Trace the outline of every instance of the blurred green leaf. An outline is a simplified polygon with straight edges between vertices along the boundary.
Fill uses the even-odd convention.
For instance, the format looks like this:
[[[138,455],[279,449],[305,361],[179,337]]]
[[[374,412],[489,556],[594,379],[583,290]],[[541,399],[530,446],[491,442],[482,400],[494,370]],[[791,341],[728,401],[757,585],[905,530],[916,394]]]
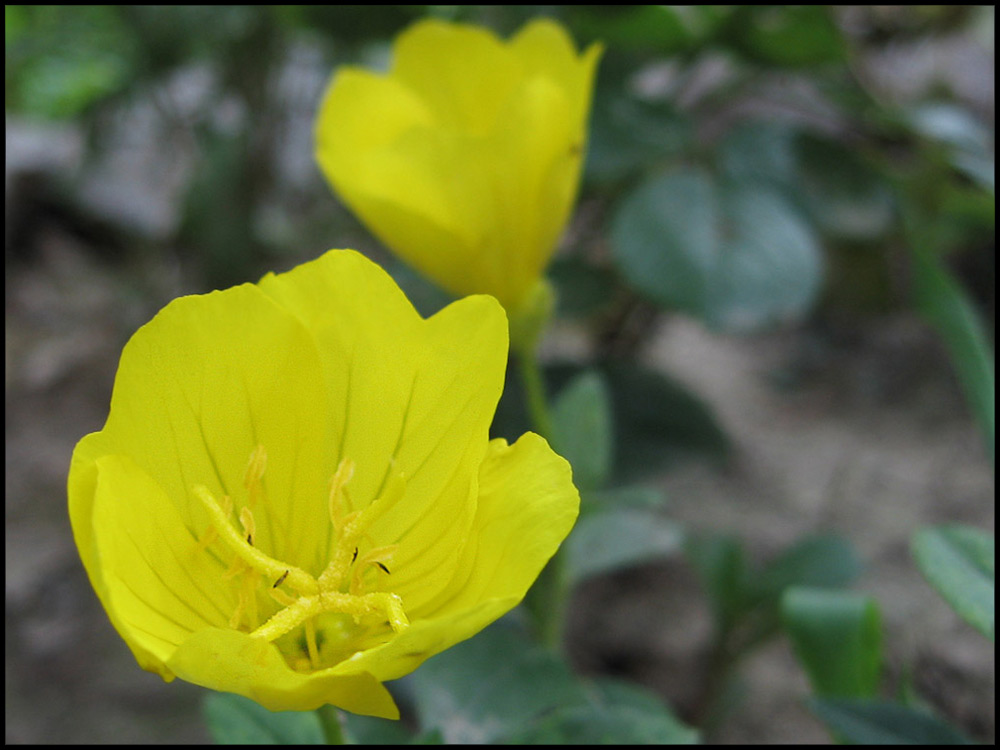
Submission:
[[[846,50],[844,40],[834,19],[829,5],[769,5],[765,6],[739,6],[726,25],[727,33],[726,38],[732,46],[752,61],[778,66],[795,67],[840,62],[844,59]]]
[[[972,744],[960,732],[941,720],[923,711],[891,702],[844,698],[813,698],[807,700],[808,707],[819,718],[840,738],[854,744],[873,745],[890,745],[907,744],[932,746],[939,745]]]
[[[924,528],[913,535],[911,549],[918,566],[927,580],[964,620],[992,640],[995,636],[995,540],[989,533],[969,526],[952,525]]]
[[[613,435],[611,407],[608,392],[601,375],[595,371],[587,371],[578,376],[560,392],[552,407],[553,444],[559,454],[569,461],[573,469],[574,484],[582,491],[596,489],[603,485],[610,473],[613,459]]]
[[[691,139],[691,124],[686,116],[680,113],[672,102],[643,100],[603,86],[596,91],[591,122],[585,175],[588,182],[606,183],[623,179],[638,171],[647,169],[658,161],[681,153],[689,146]]]
[[[427,12],[427,6],[375,4],[359,5],[339,5],[312,5],[298,6],[298,17],[293,19],[306,29],[347,48],[348,52],[355,52],[362,46],[374,40],[388,41]]]
[[[618,508],[652,509],[662,507],[666,501],[664,493],[661,489],[645,486],[630,485],[582,493],[583,506],[581,513]]]
[[[536,721],[504,738],[505,744],[561,744],[565,745],[598,744],[624,745],[645,744],[695,744],[698,740],[698,732],[682,723],[666,708],[658,697],[635,686],[609,680],[601,680],[594,683],[588,691],[586,704],[559,708]]]
[[[824,535],[805,538],[798,541],[765,567],[753,581],[754,597],[760,600],[777,600],[789,586],[803,586],[825,588],[838,588],[851,584],[861,573],[861,562],[849,540],[839,536]]]
[[[571,20],[574,31],[583,40],[599,40],[608,47],[667,55],[674,54],[688,47],[694,40],[694,32],[699,25],[698,14],[686,12],[686,9],[660,5],[602,5],[574,7]]]
[[[20,6],[14,11],[8,5],[5,16],[8,21],[13,20],[13,29],[9,26],[6,33],[5,105],[15,111],[44,118],[65,119],[78,116],[94,105],[124,89],[136,75],[137,43],[114,6]]]
[[[765,183],[783,190],[793,189],[797,176],[797,155],[795,149],[796,129],[787,123],[767,120],[755,120],[740,124],[732,129],[718,145],[718,164],[731,181]]]
[[[562,257],[555,260],[549,267],[547,275],[556,287],[557,315],[565,317],[581,317],[595,313],[612,301],[616,288],[615,279],[610,271],[591,265],[576,257]]]
[[[19,5],[5,5],[5,45],[10,45],[16,43],[27,28],[29,22],[27,9],[23,6]]]
[[[357,715],[346,711],[341,714],[345,743],[354,744],[393,745],[417,743],[415,739],[404,722],[368,716]]]
[[[490,743],[512,734],[543,713],[565,706],[583,704],[587,698],[567,665],[551,652],[539,646],[523,632],[505,620],[492,625],[474,637],[457,645],[430,659],[412,675],[413,693],[420,724],[424,729],[439,728],[446,743]]]
[[[794,141],[800,173],[795,183],[801,199],[822,230],[835,237],[851,240],[873,240],[886,235],[894,225],[895,217],[893,198],[886,181],[853,150],[837,142],[803,132]]]
[[[811,306],[819,290],[822,270],[821,257],[814,235],[795,210],[779,193],[757,182],[718,183],[702,170],[683,169],[646,181],[623,201],[612,222],[613,257],[630,285],[663,306],[693,314],[715,328],[746,330],[802,314]]]
[[[877,693],[882,665],[882,650],[881,617],[873,598],[853,592],[804,587],[791,587],[783,594],[781,608],[782,620],[800,662],[808,675],[814,692],[822,696],[853,697],[871,697]]]
[[[326,744],[320,720],[314,711],[298,711],[272,712],[249,699],[235,694],[211,692],[206,695],[203,702],[203,713],[211,736],[216,744]]]
[[[698,573],[705,587],[720,633],[728,631],[743,612],[747,604],[747,588],[749,573],[742,546],[736,537],[722,535],[689,536],[685,549],[686,555]]]
[[[697,455],[717,459],[724,458],[729,450],[729,442],[709,407],[681,384],[668,376],[633,363],[617,361],[594,365],[602,374],[611,398],[614,434],[614,478],[616,483],[628,483],[657,473],[676,460]],[[509,368],[504,389],[491,429],[491,435],[503,437],[512,442],[531,427],[525,408],[520,379],[516,370]],[[548,394],[556,393],[581,372],[580,365],[560,363],[545,366],[545,378]]]
[[[566,542],[566,557],[569,583],[573,585],[591,576],[669,557],[680,551],[683,540],[682,528],[675,522],[652,510],[623,508],[594,512],[580,519]]]
[[[697,453],[718,459],[725,457],[730,447],[729,441],[709,406],[678,382],[666,375],[629,362],[608,362],[601,368],[610,390],[613,409],[615,434],[615,475],[622,482],[655,474],[662,471],[671,461]]]
[[[995,463],[995,385],[994,358],[980,320],[965,292],[946,270],[941,262],[923,247],[922,240],[913,236],[916,230],[911,230],[911,254],[913,261],[913,289],[917,307],[944,340],[967,400],[983,432],[988,455]]]

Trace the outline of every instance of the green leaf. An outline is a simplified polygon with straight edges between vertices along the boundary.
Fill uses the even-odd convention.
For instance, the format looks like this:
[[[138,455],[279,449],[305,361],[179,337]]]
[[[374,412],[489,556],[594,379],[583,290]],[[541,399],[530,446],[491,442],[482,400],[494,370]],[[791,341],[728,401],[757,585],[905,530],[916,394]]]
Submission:
[[[660,508],[665,504],[666,500],[664,493],[661,489],[653,487],[632,485],[582,493],[582,502],[581,513],[585,514],[599,510],[622,509],[630,508],[635,509],[653,509]]]
[[[826,588],[836,588],[846,586],[855,580],[861,571],[861,563],[851,543],[842,537],[831,535],[825,535],[806,538],[797,542],[764,568],[753,582],[754,596],[761,600],[777,600],[787,588],[793,585]]]
[[[569,745],[592,744],[692,744],[698,742],[698,732],[682,723],[663,704],[658,697],[637,687],[609,680],[596,681],[588,691],[587,704],[560,708],[504,738],[506,744],[560,744]]]
[[[718,459],[725,458],[731,445],[710,407],[679,382],[664,374],[628,362],[609,362],[601,368],[609,387],[613,409],[615,434],[615,477],[624,482],[656,474],[678,458],[688,457],[696,453]]]
[[[921,529],[913,536],[911,549],[918,566],[927,580],[963,619],[993,641],[995,637],[995,545],[994,538],[988,533],[969,526],[951,525]]]
[[[581,491],[595,489],[603,485],[610,473],[612,464],[613,436],[609,395],[601,375],[595,371],[587,371],[577,377],[561,391],[552,408],[553,433],[553,444],[559,454],[566,458],[572,466],[574,482]]]
[[[203,713],[211,735],[216,744],[325,744],[322,726],[316,713],[311,711],[299,712],[272,712],[249,699],[235,694],[214,692],[206,695],[203,704]]]
[[[809,677],[814,693],[823,696],[852,697],[871,697],[877,693],[881,670],[881,617],[873,598],[852,592],[803,587],[791,587],[783,594],[781,606],[782,620],[800,661]]]
[[[698,21],[681,9],[660,5],[620,6],[576,6],[572,17],[574,29],[580,38],[598,40],[610,47],[660,53],[666,55],[675,54],[689,46],[693,39],[692,32]]]
[[[708,405],[694,395],[683,385],[666,375],[628,362],[609,362],[596,366],[603,376],[612,404],[614,443],[614,479],[616,483],[628,483],[660,472],[673,461],[698,455],[716,459],[723,459],[728,453],[729,442]],[[531,427],[526,411],[521,380],[517,370],[509,367],[503,393],[494,418],[491,435],[505,438],[512,443]],[[547,393],[557,393],[582,372],[577,364],[552,364],[544,368]]]
[[[704,585],[720,632],[726,632],[736,621],[747,605],[747,590],[749,574],[742,546],[736,537],[722,535],[708,535],[689,538],[685,550],[688,558],[697,571]]]
[[[635,172],[647,169],[650,164],[681,153],[688,147],[691,137],[691,125],[687,118],[676,109],[672,102],[647,101],[599,87],[591,124],[585,171],[588,182],[607,183],[623,179]]]
[[[107,6],[22,6],[19,10],[5,12],[6,20],[15,19],[13,33],[8,25],[6,56],[6,103],[13,110],[44,118],[63,119],[81,116],[90,108],[121,92],[136,79],[138,68],[136,61],[137,41],[122,20],[120,8]]]
[[[692,314],[714,328],[749,330],[803,314],[814,302],[821,282],[821,258],[815,236],[796,210],[776,190],[757,182],[718,183],[702,170],[686,168],[646,181],[627,197],[615,215],[612,225],[613,256],[629,284],[658,304]]]
[[[916,305],[922,314],[943,338],[967,400],[981,427],[989,456],[995,463],[995,384],[994,357],[981,322],[965,292],[946,270],[940,261],[911,237],[911,252],[913,260],[913,282]]]
[[[834,237],[855,241],[873,240],[883,237],[892,229],[895,219],[894,201],[886,181],[862,159],[856,150],[831,140],[804,133],[796,137],[794,145],[800,172],[795,186],[809,213],[823,230]]]
[[[490,743],[514,732],[542,713],[567,705],[577,705],[585,701],[585,695],[566,664],[551,652],[535,644],[526,634],[503,619],[473,637],[432,658],[412,675],[413,693],[420,724],[424,729],[439,728],[446,743]]]
[[[891,702],[843,698],[814,698],[807,699],[808,708],[838,736],[848,742],[867,745],[886,744],[946,745],[971,744],[959,731],[937,718],[923,711]]]
[[[566,543],[568,575],[570,586],[591,576],[671,556],[680,551],[684,535],[678,524],[653,511],[638,509],[614,509],[590,514],[580,519]]]
[[[794,143],[796,130],[787,123],[768,121],[748,121],[732,129],[718,146],[720,166],[730,180],[744,182],[750,181],[767,183],[773,186],[785,189],[794,188],[797,177],[797,156]]]
[[[613,300],[615,292],[615,281],[611,272],[587,263],[576,257],[563,257],[555,260],[550,266],[547,275],[556,287],[557,314],[562,317],[578,318],[593,314],[605,307]]]
[[[814,5],[791,6],[781,5],[764,6],[740,6],[728,26],[730,43],[748,58],[756,62],[790,67],[814,65],[841,61],[845,55],[846,47],[844,40],[828,6]]]
[[[396,745],[415,743],[414,737],[404,722],[343,712],[342,721],[345,743],[354,744]]]

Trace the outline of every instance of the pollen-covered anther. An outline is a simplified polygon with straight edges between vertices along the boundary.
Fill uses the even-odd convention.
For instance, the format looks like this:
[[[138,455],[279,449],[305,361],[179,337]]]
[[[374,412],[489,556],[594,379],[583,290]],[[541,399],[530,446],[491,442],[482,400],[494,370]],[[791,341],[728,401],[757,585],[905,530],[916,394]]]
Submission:
[[[242,513],[241,523],[245,525],[243,533],[238,532],[229,518],[230,513],[226,513],[208,489],[201,485],[195,485],[192,489],[192,494],[199,501],[209,517],[209,523],[214,529],[219,539],[235,556],[234,563],[231,569],[237,568],[236,560],[240,561],[248,568],[260,574],[264,580],[276,580],[284,574],[288,585],[301,595],[315,594],[318,590],[317,580],[302,569],[274,559],[247,541],[248,529],[254,530],[252,512]]]
[[[250,501],[262,493],[262,479],[266,466],[266,451],[259,445],[251,454],[245,478],[249,501],[238,512],[238,525],[232,519],[232,501],[227,497],[221,505],[204,486],[195,486],[192,491],[207,513],[209,520],[203,546],[219,539],[233,554],[229,568],[223,575],[226,580],[238,579],[237,602],[228,623],[231,628],[248,631],[253,636],[273,641],[299,628],[303,629],[307,666],[317,670],[321,661],[316,617],[328,613],[348,614],[360,627],[372,627],[378,625],[376,618],[398,633],[410,625],[398,594],[378,591],[365,594],[365,577],[374,567],[378,575],[389,575],[398,544],[375,546],[368,529],[381,514],[397,502],[405,490],[405,481],[401,474],[390,474],[384,492],[361,510],[353,510],[346,486],[353,477],[355,466],[350,459],[342,460],[330,481],[329,512],[335,535],[330,560],[318,579],[303,570],[267,556],[257,538],[257,521]],[[265,593],[282,607],[260,625],[258,594]],[[377,579],[368,578],[369,586]]]

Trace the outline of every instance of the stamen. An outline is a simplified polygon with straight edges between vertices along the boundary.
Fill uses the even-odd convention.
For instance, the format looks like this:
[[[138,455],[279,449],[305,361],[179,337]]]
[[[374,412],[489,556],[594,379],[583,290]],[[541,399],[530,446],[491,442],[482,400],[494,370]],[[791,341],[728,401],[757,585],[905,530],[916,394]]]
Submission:
[[[332,553],[330,561],[318,580],[321,589],[340,588],[347,579],[350,567],[357,559],[357,542],[368,537],[367,529],[379,516],[394,505],[405,494],[406,482],[403,473],[394,473],[390,477],[386,491],[364,508],[350,513],[342,517],[332,516],[332,521],[339,538],[338,543]],[[345,464],[342,460],[341,465],[331,484],[338,489],[337,502],[331,494],[330,512],[333,514],[342,507],[339,500],[339,493],[345,491],[344,485],[337,480]],[[360,580],[356,569],[349,588],[352,592],[360,591]],[[362,559],[371,560],[371,552]],[[350,560],[347,556],[350,549],[353,549]],[[349,467],[353,473],[353,462]]]
[[[401,599],[397,594],[379,592],[360,596],[327,591],[322,591],[315,596],[302,596],[290,605],[274,614],[269,620],[252,632],[251,636],[273,641],[314,617],[325,612],[336,612],[360,618],[372,614],[380,614],[385,618],[394,632],[400,632],[410,625],[403,608]]]
[[[283,606],[286,607],[293,605],[297,600],[281,590],[272,588],[268,592],[272,599],[273,599]]]
[[[252,540],[256,533],[254,516],[250,508],[245,506],[240,510],[240,521],[247,536],[247,544],[254,545]]]
[[[318,589],[316,580],[302,569],[274,559],[249,544],[235,530],[210,492],[203,485],[197,485],[192,488],[193,494],[203,505],[222,542],[242,560],[248,567],[269,578],[276,578],[288,571],[287,582],[298,592],[304,594],[315,594]]]
[[[209,546],[218,539],[218,533],[213,523],[210,521],[199,543],[198,547],[199,551],[205,550]],[[222,505],[222,511],[227,519],[232,511],[232,500],[229,495],[224,495]]]
[[[390,545],[370,550],[364,555],[354,569],[349,589],[350,593],[358,595],[363,593],[363,575],[368,567],[374,565],[382,569],[387,574],[391,573],[384,563],[391,562],[394,554],[398,548],[398,545]]]
[[[314,670],[319,667],[319,657],[316,642],[316,633],[314,621],[310,619],[305,622],[305,628],[307,648],[310,664]]]
[[[247,502],[248,506],[252,508],[255,504],[261,489],[261,482],[266,469],[267,459],[266,451],[262,445],[257,445],[251,453],[244,479],[244,485],[248,492],[248,498]]]
[[[342,499],[346,492],[346,485],[353,477],[355,466],[354,462],[347,458],[343,458],[340,462],[336,471],[331,479],[331,485],[329,495],[329,510],[330,518],[335,530],[340,531],[340,524],[344,509]]]
[[[208,515],[208,524],[199,545],[201,550],[219,541],[234,555],[223,577],[227,579],[239,578],[236,606],[229,620],[229,626],[271,642],[299,628],[299,647],[308,653],[288,656],[290,666],[304,670],[321,668],[321,643],[327,632],[318,630],[316,616],[332,613],[350,616],[359,625],[368,617],[367,627],[378,625],[370,619],[376,615],[395,632],[400,632],[410,625],[398,594],[382,592],[364,593],[364,577],[373,566],[388,576],[397,545],[374,547],[375,542],[368,532],[370,526],[403,496],[407,483],[401,473],[391,474],[384,492],[363,508],[354,511],[347,487],[354,474],[355,463],[347,458],[341,460],[330,482],[328,509],[335,536],[327,566],[319,577],[315,578],[304,570],[273,558],[256,546],[256,521],[253,506],[260,499],[265,499],[262,482],[267,463],[267,452],[258,444],[251,453],[244,479],[248,502],[237,513],[238,525],[233,519],[233,502],[227,494],[220,503],[206,487],[197,484],[191,491]],[[258,589],[262,580],[274,582],[263,590],[282,607],[261,625],[259,621]],[[287,583],[295,596],[280,588]]]

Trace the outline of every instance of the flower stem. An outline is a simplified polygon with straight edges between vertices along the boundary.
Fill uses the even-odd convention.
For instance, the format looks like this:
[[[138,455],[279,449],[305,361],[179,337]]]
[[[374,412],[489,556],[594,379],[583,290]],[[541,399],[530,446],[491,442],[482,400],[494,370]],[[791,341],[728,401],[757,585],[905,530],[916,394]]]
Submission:
[[[334,745],[340,745],[345,744],[345,740],[339,712],[333,705],[326,704],[316,710],[316,714],[318,715],[327,744]]]
[[[521,351],[517,357],[523,386],[526,395],[527,405],[532,424],[536,432],[549,441],[553,440],[552,425],[545,396],[544,384],[537,358],[535,351]]]
[[[564,570],[565,566],[561,550],[557,550],[556,554],[551,558],[525,597],[525,605],[532,618],[537,635],[544,645],[555,651],[561,650],[563,623],[567,596]],[[551,419],[545,395],[544,382],[534,349],[520,351],[517,357],[529,413],[535,431],[550,442],[554,439]]]

